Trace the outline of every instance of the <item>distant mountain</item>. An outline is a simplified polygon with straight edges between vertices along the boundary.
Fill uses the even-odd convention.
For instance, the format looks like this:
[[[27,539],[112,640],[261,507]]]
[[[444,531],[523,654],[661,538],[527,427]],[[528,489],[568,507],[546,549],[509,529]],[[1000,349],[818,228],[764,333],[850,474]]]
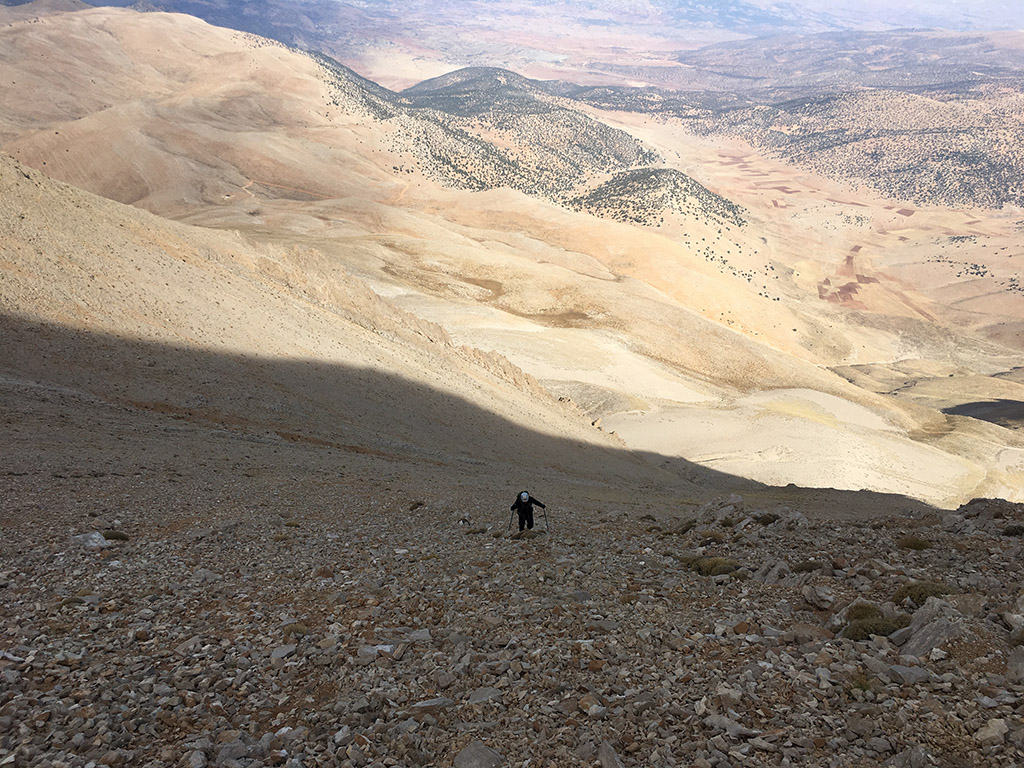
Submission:
[[[830,32],[811,35],[788,35],[726,42],[680,53],[675,57],[680,67],[653,66],[641,64],[602,65],[605,70],[679,90],[723,92],[761,101],[817,93],[864,87],[912,89],[940,87],[961,89],[987,83],[1007,83],[1019,86],[1024,80],[1024,37],[1014,33],[957,33],[916,30],[901,30],[885,32],[857,31]]]
[[[268,0],[256,4],[245,0],[156,0],[146,6],[196,16],[215,24],[257,33],[297,45],[323,49],[325,41],[359,44],[357,40],[393,36],[396,40],[417,29],[426,35],[440,28],[461,36],[471,29],[500,29],[501,23],[517,29],[540,17],[595,28],[658,26],[676,30],[722,30],[736,35],[757,36],[849,30],[875,30],[905,28],[939,28],[962,31],[1024,28],[1024,7],[998,0],[978,0],[969,4],[914,1],[891,3],[880,0],[860,0],[853,9],[847,0],[770,2],[763,0],[650,0],[642,5],[628,0],[588,0],[561,5],[540,0],[528,0],[512,5],[491,3],[486,0],[440,3],[429,0],[374,0],[370,2],[336,2],[332,0]],[[136,6],[134,0],[91,1],[91,5]],[[1,0],[4,5],[18,5],[17,0]]]
[[[1016,36],[903,31],[892,33],[849,32],[726,43],[679,55],[685,66],[660,77],[685,90],[559,84],[552,91],[599,108],[648,114],[680,120],[687,130],[704,135],[735,135],[790,162],[840,180],[866,184],[892,198],[945,205],[995,207],[1024,203],[1024,117],[1019,109],[1024,88],[1024,49]],[[623,74],[643,77],[645,73],[622,69]]]
[[[668,213],[694,214],[705,220],[708,216],[742,225],[738,206],[710,192],[680,171],[655,167],[661,158],[630,135],[592,118],[569,101],[552,93],[559,89],[499,68],[467,68],[424,82],[397,94],[370,82],[331,59],[317,55],[336,94],[335,102],[394,123],[394,148],[414,156],[418,167],[427,175],[453,187],[478,191],[506,187],[610,218],[656,224]],[[591,188],[593,177],[611,173],[613,178]]]
[[[764,47],[790,56],[804,45],[790,37],[855,31],[879,33],[905,29],[944,29],[965,32],[1024,29],[1024,4],[985,0],[965,4],[860,0],[853,9],[848,1],[704,0],[586,0],[572,3],[536,0],[508,3],[473,0],[453,2],[377,0],[260,0],[89,0],[92,5],[124,6],[143,11],[165,11],[189,14],[216,25],[261,35],[307,51],[320,51],[400,88],[450,67],[499,66],[536,75],[580,79],[571,73],[587,73],[587,82],[639,81],[669,87],[691,87],[681,75],[695,74],[703,87],[732,90],[750,76],[759,81],[763,73],[741,74],[733,61],[723,66],[691,50],[725,40],[783,38]],[[747,64],[754,68],[773,61],[754,58]],[[924,62],[942,68],[945,60],[941,56]],[[842,58],[833,63],[840,74],[848,64]],[[682,67],[669,66],[676,50]],[[21,0],[0,0],[4,5],[19,4]],[[852,51],[854,60],[865,51]],[[891,66],[907,63],[899,58]]]
[[[618,173],[609,180],[569,200],[571,207],[615,220],[646,225],[660,225],[665,212],[670,211],[700,219],[712,215],[723,221],[742,226],[746,223],[740,206],[712,192],[685,174],[670,168],[642,168]]]
[[[611,172],[653,164],[659,158],[630,135],[598,121],[545,91],[536,83],[511,72],[492,68],[474,68],[459,71],[418,85],[401,94],[401,103],[418,116],[441,121],[450,130],[486,142],[522,180],[495,178],[485,182],[487,186],[511,186],[525,192],[556,197],[587,181],[588,174]]]

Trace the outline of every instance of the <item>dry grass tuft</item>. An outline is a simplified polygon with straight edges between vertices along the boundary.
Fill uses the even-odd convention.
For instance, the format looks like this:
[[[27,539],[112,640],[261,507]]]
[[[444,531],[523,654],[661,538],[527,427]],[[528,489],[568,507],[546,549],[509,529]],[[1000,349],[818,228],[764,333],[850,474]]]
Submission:
[[[906,614],[898,614],[894,616],[862,619],[850,622],[843,632],[843,636],[856,641],[868,640],[873,635],[887,636],[909,625],[912,618]]]
[[[922,551],[930,548],[934,545],[931,541],[915,535],[906,535],[897,540],[897,545],[901,548],[916,551]]]
[[[697,532],[697,538],[700,546],[707,546],[713,544],[723,544],[726,540],[726,535],[720,531],[705,529]]]
[[[929,597],[939,597],[952,593],[951,588],[941,582],[921,581],[902,585],[894,594],[892,600],[897,604],[909,597],[915,605],[920,606],[924,604]]]
[[[705,576],[713,576],[731,573],[740,567],[740,563],[734,559],[723,557],[702,557],[696,559],[689,564],[689,568]]]
[[[883,618],[884,614],[878,606],[871,603],[855,603],[847,608],[846,617],[848,622],[863,621]]]

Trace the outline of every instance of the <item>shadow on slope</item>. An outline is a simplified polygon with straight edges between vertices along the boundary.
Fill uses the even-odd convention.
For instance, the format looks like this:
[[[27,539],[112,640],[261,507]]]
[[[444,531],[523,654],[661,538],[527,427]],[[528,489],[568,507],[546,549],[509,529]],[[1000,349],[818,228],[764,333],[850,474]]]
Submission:
[[[995,424],[1010,429],[1019,429],[1024,427],[1024,402],[1005,399],[965,403],[949,408],[943,409],[943,413],[951,415],[965,416]]]
[[[96,477],[108,474],[130,476],[162,462],[186,473],[227,472],[258,453],[266,467],[293,478],[318,472],[358,471],[370,482],[397,476],[429,478],[431,483],[454,484],[495,477],[510,487],[529,482],[575,488],[582,496],[628,499],[638,503],[687,498],[690,505],[719,494],[739,492],[756,504],[784,504],[828,515],[854,516],[889,512],[920,514],[932,508],[908,498],[879,493],[768,487],[677,459],[596,445],[530,428],[438,389],[375,370],[302,360],[264,359],[122,338],[0,315],[0,383],[7,410],[0,432],[6,447],[5,473],[11,475]]]

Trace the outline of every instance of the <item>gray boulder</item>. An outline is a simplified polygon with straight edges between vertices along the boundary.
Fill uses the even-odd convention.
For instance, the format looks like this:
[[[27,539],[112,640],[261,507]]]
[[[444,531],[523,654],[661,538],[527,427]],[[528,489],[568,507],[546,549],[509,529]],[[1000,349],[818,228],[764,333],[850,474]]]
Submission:
[[[934,648],[938,648],[966,634],[965,617],[945,601],[932,597],[927,600],[924,606],[915,613],[907,633],[908,637],[901,650],[901,654],[925,658]]]
[[[455,768],[498,768],[504,764],[505,760],[503,755],[488,747],[481,741],[475,740],[458,753],[454,761]]]
[[[88,551],[98,551],[106,548],[110,546],[110,542],[98,530],[93,532],[76,535],[71,537],[71,541],[77,545]]]
[[[603,741],[598,750],[598,760],[602,768],[624,768],[623,764],[612,746],[608,741]]]

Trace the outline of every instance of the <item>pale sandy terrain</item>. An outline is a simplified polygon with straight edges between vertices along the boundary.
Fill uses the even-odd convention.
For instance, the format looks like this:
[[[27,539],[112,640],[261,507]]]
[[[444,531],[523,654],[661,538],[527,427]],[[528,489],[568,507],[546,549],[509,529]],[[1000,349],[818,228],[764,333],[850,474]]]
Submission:
[[[931,243],[938,237],[980,234],[964,258],[986,245],[990,272],[1007,269],[1020,247],[1012,213],[913,210],[794,171],[735,142],[702,141],[636,116],[602,115],[658,149],[667,162],[748,209],[746,227],[731,227],[677,217],[658,230],[596,219],[506,189],[472,193],[442,188],[418,172],[396,174],[393,167],[411,164],[390,139],[397,126],[332,102],[333,96],[314,60],[275,45],[179,16],[98,9],[0,26],[0,99],[15,107],[0,116],[0,148],[28,166],[116,201],[226,234],[168,224],[90,202],[95,213],[65,225],[36,221],[38,238],[58,229],[71,269],[58,268],[22,232],[3,264],[4,312],[21,323],[18,337],[39,338],[41,325],[215,353],[365,372],[336,383],[328,372],[314,385],[269,379],[244,398],[227,397],[216,376],[197,395],[192,383],[160,384],[144,395],[129,384],[116,402],[169,403],[202,419],[238,420],[254,405],[271,410],[253,420],[262,429],[403,455],[513,469],[525,457],[555,473],[602,475],[602,462],[637,464],[620,449],[633,448],[656,464],[678,459],[761,482],[902,493],[947,507],[979,495],[1022,499],[1024,459],[1019,431],[940,411],[965,402],[959,382],[971,376],[984,396],[989,376],[1010,370],[1020,358],[992,328],[1022,322],[1019,294],[986,301],[991,285],[964,286]],[[931,377],[930,391],[895,395],[847,375],[849,366],[892,367],[909,358],[951,365],[958,377]],[[110,215],[151,246],[153,263],[135,261],[133,239],[105,246],[78,232],[90,218]],[[32,345],[9,376],[76,388],[75,375],[45,367]],[[380,377],[432,393],[425,407],[404,387],[376,394]],[[380,407],[411,398],[394,423],[375,428]],[[442,404],[455,396],[482,411],[465,420]],[[566,459],[567,445],[594,444],[594,457]],[[677,483],[646,463],[644,483]],[[271,413],[301,402],[296,425]],[[456,349],[460,344],[498,354],[512,365]],[[525,443],[511,448],[494,436],[510,429]],[[338,426],[324,426],[321,413],[333,413]],[[203,243],[176,257],[180,243]],[[102,379],[102,367],[82,377]]]

